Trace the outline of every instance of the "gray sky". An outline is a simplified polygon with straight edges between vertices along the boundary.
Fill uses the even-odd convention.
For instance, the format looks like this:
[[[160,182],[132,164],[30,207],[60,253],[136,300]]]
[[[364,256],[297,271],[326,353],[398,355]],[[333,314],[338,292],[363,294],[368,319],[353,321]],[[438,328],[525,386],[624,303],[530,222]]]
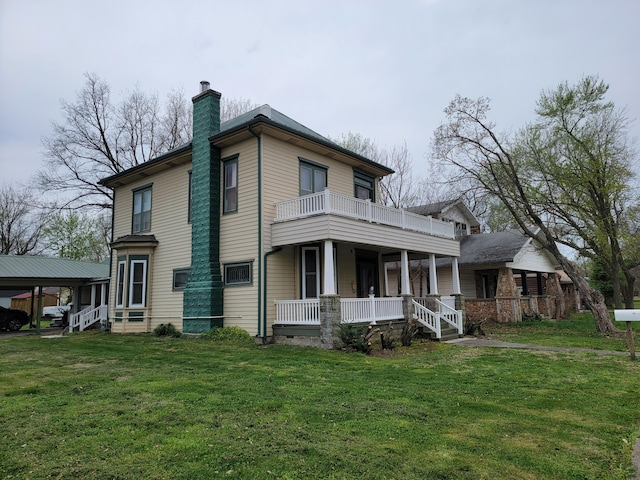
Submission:
[[[241,97],[269,105],[321,134],[337,137],[350,131],[374,139],[381,148],[407,142],[416,174],[426,176],[425,160],[433,130],[444,120],[443,110],[456,93],[473,98],[481,96],[492,98],[492,116],[501,131],[514,129],[533,119],[533,111],[540,92],[566,81],[573,84],[586,74],[598,75],[610,85],[609,98],[626,109],[631,120],[640,117],[640,3],[636,0],[369,0],[178,1],[0,0],[0,182],[25,182],[43,163],[41,138],[51,133],[51,121],[60,120],[60,99],[72,100],[84,84],[84,72],[94,72],[110,84],[114,101],[137,85],[162,97],[174,89],[182,89],[188,98],[198,93],[199,80],[206,80],[226,97]],[[637,120],[631,127],[631,136],[640,138],[640,125]]]

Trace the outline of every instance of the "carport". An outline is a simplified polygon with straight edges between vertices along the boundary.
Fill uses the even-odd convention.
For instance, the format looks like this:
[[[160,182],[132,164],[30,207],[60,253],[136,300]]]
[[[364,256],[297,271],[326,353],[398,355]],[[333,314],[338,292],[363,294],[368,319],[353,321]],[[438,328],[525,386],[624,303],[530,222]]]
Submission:
[[[40,256],[22,256],[0,255],[0,290],[30,289],[33,293],[37,286],[39,293],[37,297],[36,333],[39,334],[42,308],[42,293],[44,287],[63,287],[70,288],[72,292],[73,304],[72,312],[76,322],[87,322],[87,318],[95,319],[100,315],[106,316],[109,282],[109,263],[98,263]],[[72,329],[73,323],[69,322]]]

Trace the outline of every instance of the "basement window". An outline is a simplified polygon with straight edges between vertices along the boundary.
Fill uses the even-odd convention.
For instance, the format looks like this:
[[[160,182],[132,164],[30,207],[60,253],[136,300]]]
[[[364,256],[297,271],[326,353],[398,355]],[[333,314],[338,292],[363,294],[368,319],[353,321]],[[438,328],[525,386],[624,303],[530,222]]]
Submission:
[[[252,284],[252,278],[253,264],[252,260],[247,262],[243,262],[226,264],[224,266],[224,281],[227,286],[247,285]]]

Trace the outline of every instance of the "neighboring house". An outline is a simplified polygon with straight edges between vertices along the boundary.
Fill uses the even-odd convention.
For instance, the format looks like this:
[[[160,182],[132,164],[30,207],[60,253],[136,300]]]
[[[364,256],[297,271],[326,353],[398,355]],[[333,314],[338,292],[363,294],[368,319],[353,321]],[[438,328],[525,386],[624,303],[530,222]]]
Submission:
[[[402,320],[416,314],[420,322],[440,336],[441,321],[452,324],[461,332],[461,313],[435,302],[429,310],[411,297],[408,284],[409,258],[450,259],[451,278],[458,278],[457,259],[460,252],[454,224],[381,205],[378,192],[380,178],[393,173],[389,168],[343,148],[265,104],[221,125],[219,118],[220,95],[203,83],[202,91],[193,100],[193,139],[190,144],[101,181],[115,192],[111,272],[112,286],[109,307],[112,332],[151,332],[158,324],[171,323],[187,334],[208,331],[211,327],[236,325],[264,341],[306,337],[309,342],[331,348],[338,323]],[[397,256],[401,271],[406,273],[402,296],[382,297],[386,289],[382,256]]]
[[[455,223],[460,240],[459,274],[460,290],[464,298],[466,319],[473,322],[489,319],[502,322],[522,320],[523,316],[530,316],[538,313],[551,318],[563,318],[579,304],[572,284],[564,272],[558,270],[557,263],[548,252],[536,246],[532,239],[517,230],[480,234],[466,234],[477,230],[477,220],[460,201],[453,201],[411,208],[414,212],[427,213],[435,217],[446,218]],[[411,262],[411,289],[416,295],[449,293],[453,287],[450,260],[441,259],[436,262],[435,273],[426,262],[416,261]],[[390,288],[397,289],[398,271],[394,262],[388,262],[385,266]]]

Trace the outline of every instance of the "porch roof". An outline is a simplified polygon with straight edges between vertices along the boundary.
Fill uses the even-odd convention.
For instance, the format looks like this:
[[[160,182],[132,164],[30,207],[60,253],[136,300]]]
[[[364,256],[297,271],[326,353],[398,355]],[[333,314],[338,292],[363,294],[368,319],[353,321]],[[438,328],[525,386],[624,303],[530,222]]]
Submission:
[[[272,246],[296,245],[329,240],[368,246],[372,246],[384,253],[394,253],[404,250],[411,252],[457,257],[460,253],[460,246],[458,240],[451,238],[446,238],[364,221],[332,214],[322,214],[271,224]]]
[[[74,286],[101,279],[108,279],[110,267],[108,263],[99,263],[57,258],[37,256],[26,256],[0,255],[0,286],[14,287],[21,286]]]

